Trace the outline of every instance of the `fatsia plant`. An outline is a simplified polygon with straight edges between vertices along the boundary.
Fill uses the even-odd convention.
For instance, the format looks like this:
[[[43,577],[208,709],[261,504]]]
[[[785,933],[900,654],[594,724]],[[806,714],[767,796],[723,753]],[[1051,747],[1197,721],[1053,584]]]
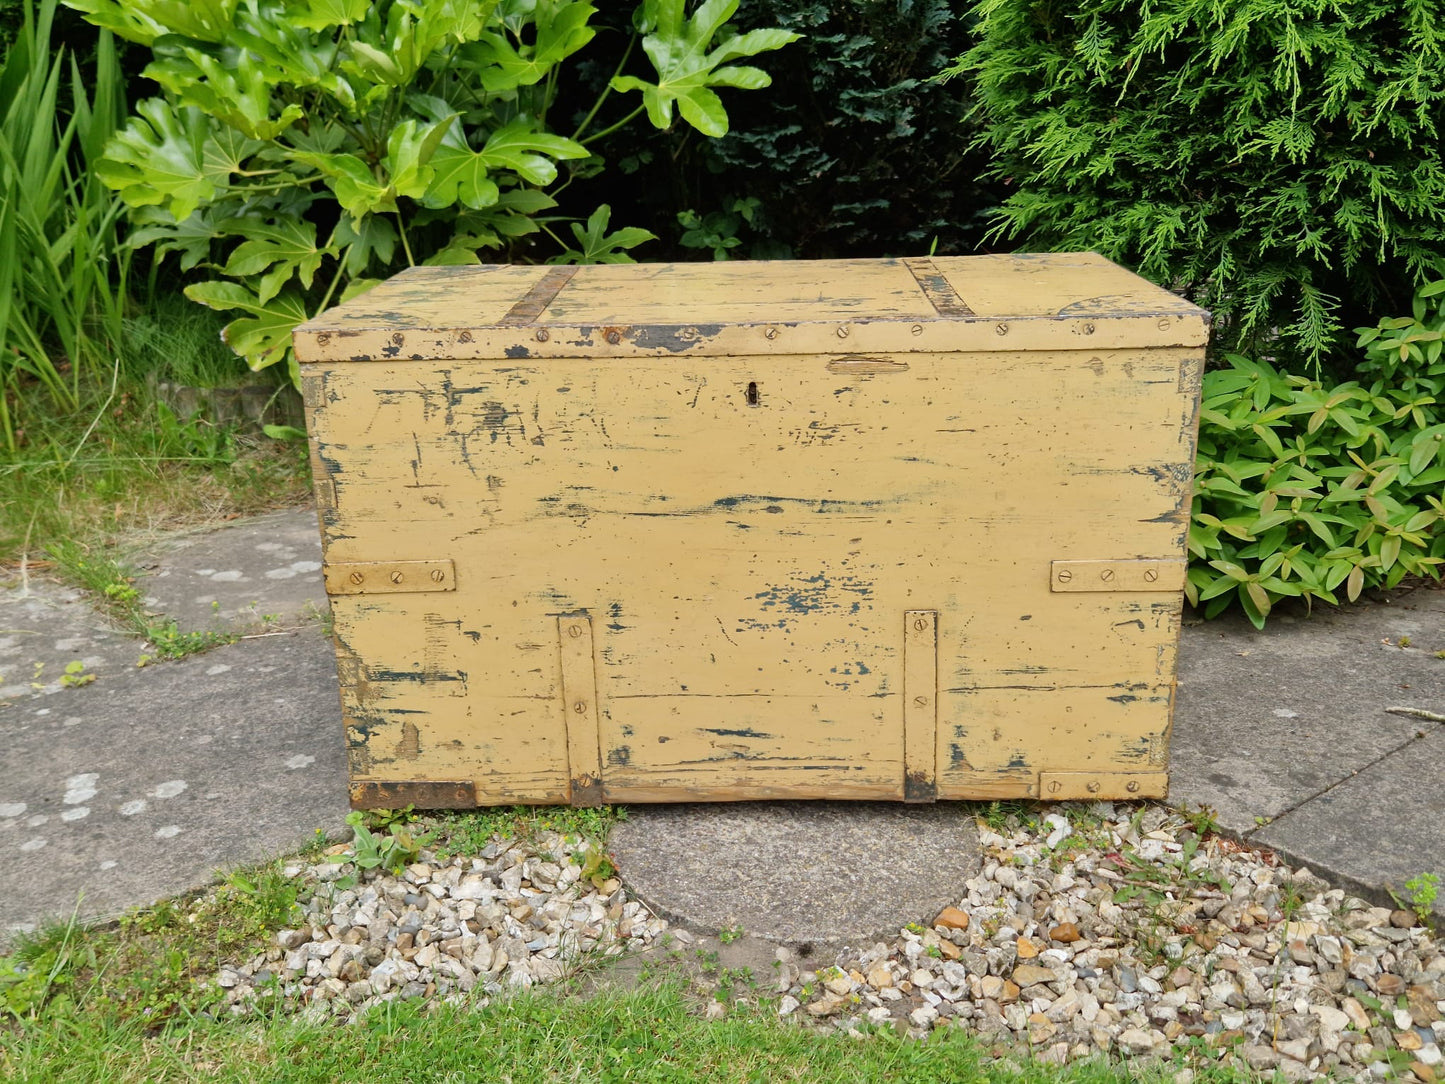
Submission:
[[[226,340],[254,369],[286,361],[296,374],[289,338],[294,327],[338,299],[352,296],[403,265],[473,263],[515,255],[519,242],[547,234],[556,243],[555,261],[620,260],[652,234],[627,227],[607,234],[610,208],[598,208],[571,247],[552,231],[557,193],[568,181],[558,163],[598,168],[586,145],[643,112],[660,127],[673,123],[674,102],[684,122],[711,136],[727,131],[727,113],[712,86],[755,89],[769,84],[764,72],[729,62],[789,44],[797,35],[777,29],[728,34],[738,0],[707,0],[688,18],[683,0],[645,0],[632,20],[657,80],[618,74],[575,132],[565,137],[548,126],[564,63],[592,40],[594,6],[572,0],[66,0],[92,22],[152,49],[155,58],[143,73],[161,86],[165,96],[144,101],[108,148],[99,175],[131,208],[132,243],[176,254],[183,270],[209,269],[215,277],[186,288],[188,296],[206,305],[243,314],[226,327]],[[609,94],[641,91],[644,104],[592,137],[584,136]]]

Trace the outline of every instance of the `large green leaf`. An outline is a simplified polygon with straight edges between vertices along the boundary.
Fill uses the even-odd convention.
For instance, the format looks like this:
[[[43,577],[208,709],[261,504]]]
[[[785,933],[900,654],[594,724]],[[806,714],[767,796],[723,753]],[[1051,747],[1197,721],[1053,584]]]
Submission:
[[[292,330],[309,317],[303,300],[298,294],[286,292],[264,303],[252,292],[238,283],[210,281],[187,286],[184,293],[192,300],[218,310],[242,310],[250,315],[231,322],[223,331],[223,338],[234,351],[244,357],[251,368],[258,370],[286,359],[290,350]]]
[[[378,215],[368,215],[356,220],[343,216],[338,222],[332,237],[332,245],[341,251],[347,274],[354,276],[364,275],[374,258],[382,268],[391,264],[398,241],[396,229],[388,219]]]
[[[587,45],[597,32],[587,24],[597,10],[588,3],[539,0],[532,13],[534,41],[530,44],[524,43],[519,36],[509,36],[510,31],[482,33],[476,58],[484,65],[480,73],[483,84],[489,92],[502,93],[538,83],[558,63]]]
[[[459,202],[467,207],[479,210],[494,205],[500,196],[498,184],[489,177],[489,164],[491,160],[485,152],[476,152],[444,145],[432,156],[433,177],[422,201],[428,206],[438,208],[451,206]]]
[[[294,6],[289,13],[290,20],[301,27],[315,31],[325,30],[340,26],[349,26],[364,19],[371,5],[369,0],[305,0],[302,4]]]
[[[165,35],[177,35],[199,41],[218,43],[224,40],[227,29],[231,26],[239,0],[66,0],[66,5],[87,15],[88,21],[112,31],[119,37],[146,45]]]
[[[397,125],[388,136],[387,153],[383,163],[389,176],[391,190],[397,195],[418,200],[426,193],[434,172],[430,162],[451,124],[451,117],[445,120],[426,127],[419,127],[415,120],[409,119]]]
[[[145,73],[160,83],[183,105],[194,106],[249,138],[270,141],[303,116],[301,105],[288,102],[273,118],[272,77],[245,52],[222,59],[199,49],[186,48],[178,54],[165,57],[148,66]]]
[[[649,240],[655,239],[655,235],[641,228],[627,227],[610,234],[606,232],[609,223],[611,210],[609,205],[603,203],[589,218],[585,228],[579,223],[571,223],[571,229],[579,245],[579,250],[568,249],[549,263],[629,263],[636,262],[625,251]]]
[[[354,218],[359,219],[368,214],[380,212],[392,212],[396,210],[395,193],[389,186],[380,183],[371,169],[359,158],[351,154],[324,154],[298,151],[292,155],[296,161],[313,166],[320,172],[344,210]]]
[[[480,155],[485,165],[494,170],[510,170],[535,185],[546,185],[555,180],[557,173],[556,165],[549,159],[574,159],[587,157],[589,153],[581,144],[566,138],[538,130],[528,121],[515,121],[492,133]]]
[[[304,288],[309,288],[323,259],[332,252],[317,245],[315,224],[304,220],[249,217],[229,220],[222,224],[226,231],[246,238],[230,255],[224,268],[226,275],[242,277],[264,274],[258,290],[258,301],[266,305],[295,274]]]
[[[225,203],[200,207],[180,223],[162,206],[134,207],[129,216],[131,227],[126,240],[127,245],[136,249],[153,246],[158,254],[179,253],[180,269],[187,272],[211,256],[211,243],[220,233],[218,221],[230,215]]]
[[[139,103],[129,123],[107,146],[106,156],[97,164],[96,173],[107,186],[118,191],[129,207],[164,204],[175,219],[184,220],[202,203],[213,199],[229,177],[216,175],[214,161],[208,161],[207,148],[210,124],[198,108],[174,109],[161,99],[148,99]]]
[[[646,0],[641,21],[653,30],[643,38],[643,48],[658,73],[654,84],[633,76],[615,76],[610,85],[617,91],[641,90],[650,121],[660,129],[672,125],[674,102],[685,121],[708,136],[722,136],[728,131],[728,118],[720,98],[708,87],[719,86],[756,89],[769,85],[771,79],[759,69],[743,66],[726,66],[728,61],[780,48],[800,38],[798,34],[780,29],[759,29],[730,38],[715,50],[708,51],[713,38],[736,10],[739,0],[706,0],[689,19],[685,14],[684,0]]]

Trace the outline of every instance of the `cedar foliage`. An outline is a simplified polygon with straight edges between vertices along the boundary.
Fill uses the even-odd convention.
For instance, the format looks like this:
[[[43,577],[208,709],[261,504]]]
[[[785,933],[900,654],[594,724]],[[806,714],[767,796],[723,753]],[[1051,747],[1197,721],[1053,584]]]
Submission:
[[[980,40],[944,74],[970,76],[983,142],[995,156],[991,172],[1012,188],[995,217],[995,233],[1036,249],[1094,249],[1211,308],[1217,317],[1216,348],[1318,367],[1347,344],[1348,329],[1409,306],[1415,283],[1439,273],[1445,253],[1445,172],[1441,144],[1445,104],[1445,4],[1438,0],[1201,0],[983,0],[974,10]]]

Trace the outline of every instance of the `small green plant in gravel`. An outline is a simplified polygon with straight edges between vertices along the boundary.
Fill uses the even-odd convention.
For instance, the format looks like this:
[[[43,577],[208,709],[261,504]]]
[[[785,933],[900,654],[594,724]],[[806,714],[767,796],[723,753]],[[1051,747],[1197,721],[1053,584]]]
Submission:
[[[433,850],[442,857],[479,851],[496,837],[507,839],[531,837],[543,831],[552,831],[589,841],[601,852],[614,825],[627,817],[625,806],[607,806],[583,808],[532,806],[515,806],[464,812],[428,815],[422,822],[434,837]]]
[[[1419,920],[1421,925],[1434,928],[1434,906],[1439,896],[1440,877],[1432,872],[1423,872],[1406,881],[1404,894],[1391,892],[1392,897],[1400,908],[1412,911]]]
[[[351,863],[363,872],[378,869],[394,874],[398,873],[408,864],[416,860],[422,847],[430,841],[430,836],[415,837],[401,825],[393,822],[383,834],[376,834],[367,828],[365,813],[354,811],[346,816],[346,822],[352,829],[354,836],[348,853],[332,856],[331,861],[341,864]],[[355,884],[353,879],[344,888]]]
[[[1201,805],[1192,809],[1186,804],[1179,807],[1177,811],[1189,824],[1194,833],[1202,839],[1215,834],[1219,831],[1218,815],[1216,810],[1206,805]]]
[[[725,945],[730,944],[742,938],[745,934],[745,929],[739,924],[734,924],[723,928],[719,931],[718,938],[721,943]]]

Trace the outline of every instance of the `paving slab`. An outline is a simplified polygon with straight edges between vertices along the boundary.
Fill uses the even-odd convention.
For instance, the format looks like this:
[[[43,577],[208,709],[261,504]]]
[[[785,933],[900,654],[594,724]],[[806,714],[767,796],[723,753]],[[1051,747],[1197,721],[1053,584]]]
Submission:
[[[656,912],[690,927],[713,932],[740,929],[755,938],[796,945],[857,945],[896,935],[900,926],[911,921],[927,922],[967,892],[963,883],[979,869],[980,851],[972,810],[955,802],[923,806],[873,802],[746,802],[742,803],[630,806],[628,818],[614,828],[610,846],[625,883]]]
[[[62,677],[75,681],[89,675],[98,677],[133,668],[142,652],[140,641],[116,630],[91,607],[84,592],[48,581],[18,579],[0,589],[0,702],[29,697],[40,691],[54,692],[63,688]],[[83,672],[67,676],[66,667],[79,662]]]
[[[217,870],[252,863],[301,848],[314,838],[314,830],[339,831],[347,811],[346,773],[333,649],[329,639],[316,628],[249,639],[183,660],[112,672],[83,687],[11,701],[0,712],[5,764],[0,790],[0,936],[51,917],[100,918],[211,882]]]
[[[1445,591],[1424,588],[1380,600],[1304,615],[1281,614],[1259,632],[1237,615],[1185,628],[1181,646],[1180,683],[1172,744],[1170,803],[1214,808],[1222,827],[1248,841],[1277,850],[1286,859],[1380,903],[1388,901],[1388,888],[1425,871],[1445,876],[1445,756],[1445,730],[1436,719],[1392,713],[1392,707],[1445,716],[1445,661],[1435,655],[1445,649]]]
[[[1171,749],[1171,802],[1214,807],[1222,826],[1241,835],[1256,830],[1260,818],[1274,818],[1400,749],[1415,738],[1421,721],[1389,713],[1386,708],[1411,705],[1445,715],[1445,662],[1433,656],[1445,647],[1445,592],[1421,589],[1390,603],[1369,602],[1339,610],[1318,608],[1310,618],[1283,613],[1258,632],[1238,614],[1183,629],[1178,693]],[[1409,648],[1399,647],[1401,636],[1409,638]]]
[[[1342,887],[1378,899],[1381,889],[1394,890],[1406,898],[1405,883],[1423,872],[1434,873],[1445,885],[1445,726],[1425,724],[1430,727],[1396,753],[1313,798],[1251,834],[1252,841],[1269,847]],[[1437,897],[1435,911],[1445,919],[1445,901]]]
[[[189,533],[166,540],[140,562],[145,575],[137,581],[147,608],[177,622],[181,631],[213,631],[297,626],[317,621],[329,608],[321,575],[322,557],[315,509],[304,508],[279,511],[234,522],[221,528]]]

